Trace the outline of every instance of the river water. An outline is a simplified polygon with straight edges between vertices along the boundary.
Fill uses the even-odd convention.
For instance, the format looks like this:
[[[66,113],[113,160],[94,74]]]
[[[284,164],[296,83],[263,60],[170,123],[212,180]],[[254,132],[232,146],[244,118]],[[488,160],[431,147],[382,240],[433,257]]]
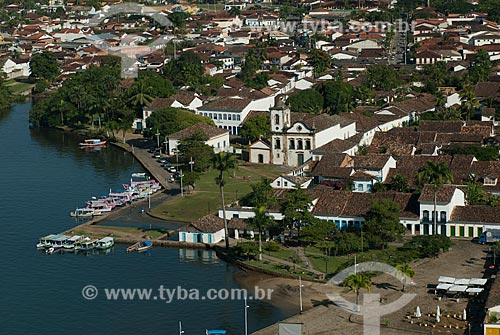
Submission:
[[[124,246],[117,245],[109,254],[91,255],[60,254],[48,255],[36,250],[35,244],[40,236],[63,231],[77,224],[67,213],[91,197],[107,193],[110,188],[117,189],[128,181],[131,173],[143,171],[140,165],[128,154],[109,146],[99,151],[91,152],[79,149],[77,137],[54,130],[29,130],[28,125],[29,104],[15,104],[10,111],[0,112],[1,177],[0,200],[1,281],[0,334],[48,334],[61,333],[84,334],[177,334],[180,320],[186,335],[205,334],[205,329],[227,329],[229,334],[244,334],[244,302],[236,300],[176,300],[166,303],[160,299],[147,301],[133,300],[107,300],[103,288],[140,288],[153,289],[153,296],[157,296],[159,286],[171,289],[181,286],[186,289],[200,289],[200,298],[208,289],[229,289],[238,287],[235,276],[241,276],[240,270],[219,260],[209,251],[202,251],[155,248],[144,254],[127,254]],[[248,327],[250,332],[271,324],[290,315],[264,301],[251,301],[248,310]],[[93,284],[100,292],[94,300],[87,300],[82,297],[82,287]]]

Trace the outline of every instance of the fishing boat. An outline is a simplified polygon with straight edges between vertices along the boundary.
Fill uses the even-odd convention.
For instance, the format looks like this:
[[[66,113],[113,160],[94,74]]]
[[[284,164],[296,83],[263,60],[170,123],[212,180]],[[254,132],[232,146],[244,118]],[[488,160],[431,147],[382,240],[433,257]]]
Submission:
[[[94,249],[97,243],[97,239],[95,239],[85,238],[85,239],[75,244],[75,251],[89,251]]]
[[[45,249],[50,247],[52,243],[52,239],[56,236],[55,234],[51,234],[44,237],[40,238],[39,243],[37,243],[37,249]]]
[[[83,140],[85,141],[78,144],[82,147],[101,147],[105,145],[106,145],[106,141],[103,141],[99,139],[86,139],[88,140]]]
[[[138,242],[132,245],[127,248],[127,252],[132,252],[136,251],[139,252],[143,252],[148,250],[152,248],[152,242],[148,240],[146,240],[142,242]]]
[[[76,208],[74,212],[70,212],[70,216],[72,217],[83,218],[88,218],[94,216],[100,215],[103,214],[99,211],[92,208]]]
[[[71,236],[63,245],[63,249],[66,251],[71,251],[75,249],[76,243],[77,243],[84,239],[84,237],[79,235],[73,235],[75,236]]]
[[[97,241],[95,248],[99,250],[105,250],[110,248],[113,247],[114,243],[114,241],[113,237],[105,237]]]

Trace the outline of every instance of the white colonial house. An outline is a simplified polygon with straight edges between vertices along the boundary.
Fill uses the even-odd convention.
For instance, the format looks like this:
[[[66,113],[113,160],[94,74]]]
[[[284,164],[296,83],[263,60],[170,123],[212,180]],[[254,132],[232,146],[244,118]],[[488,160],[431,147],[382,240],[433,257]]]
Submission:
[[[223,219],[212,214],[209,214],[193,222],[189,225],[179,230],[178,238],[179,242],[214,244],[224,241],[225,237],[224,230],[224,223]],[[242,220],[234,219],[228,219],[229,236],[238,239],[240,235],[246,231],[246,225]]]
[[[22,77],[27,77],[31,74],[31,70],[29,64],[29,60],[15,60],[8,58],[3,64],[1,68],[2,72],[5,73],[7,79],[12,79]]]
[[[168,136],[168,151],[169,155],[175,155],[180,141],[188,138],[198,134],[206,138],[205,143],[213,148],[215,153],[222,152],[220,151],[232,152],[232,148],[229,141],[229,131],[216,127],[201,123],[199,123],[192,126],[177,132],[173,134]]]
[[[253,163],[260,163],[258,164],[269,163],[271,160],[271,144],[265,139],[262,138],[249,145],[249,161]]]
[[[213,120],[216,126],[223,129],[229,130],[230,134],[234,135],[238,135],[240,130],[241,125],[251,111],[268,111],[274,104],[274,96],[269,96],[264,98],[253,100],[248,98],[232,97],[228,97],[217,100],[198,107],[197,114],[208,117]]]
[[[425,185],[419,198],[420,208],[420,212],[421,228],[423,228],[423,234],[435,234],[433,228],[434,216],[436,216],[437,226],[437,234],[445,234],[449,236],[451,232],[451,228],[447,224],[456,206],[465,206],[465,195],[463,191],[455,185],[444,185],[440,186],[436,194],[436,212],[434,212],[434,188],[430,185]]]
[[[305,189],[307,189],[311,183],[313,179],[312,177],[298,176],[291,175],[287,174],[288,175],[281,175],[275,178],[270,184],[272,188],[277,189],[293,189],[299,187]]]

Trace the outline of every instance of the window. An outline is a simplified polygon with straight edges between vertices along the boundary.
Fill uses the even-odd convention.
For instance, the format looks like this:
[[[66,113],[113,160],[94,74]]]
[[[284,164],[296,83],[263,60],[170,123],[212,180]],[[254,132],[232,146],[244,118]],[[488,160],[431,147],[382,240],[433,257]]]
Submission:
[[[209,116],[212,120],[213,116],[212,113],[209,113]]]
[[[279,125],[280,123],[280,117],[277,113],[275,116],[275,124]]]
[[[424,212],[423,210],[423,221],[429,221],[429,211],[425,210]]]
[[[275,141],[275,149],[281,149],[281,141],[278,137]]]
[[[239,214],[233,214],[233,218],[239,218]]]
[[[363,184],[358,184],[358,188],[357,186],[358,190],[358,191],[362,192],[364,189]]]
[[[236,120],[239,121],[240,121],[240,115],[236,115]]]
[[[220,112],[218,115],[218,119],[221,120],[222,120],[222,115]]]
[[[277,184],[277,186],[280,187],[281,183],[278,179]]]
[[[284,181],[284,186],[287,187],[288,186],[288,182],[286,181]]]
[[[215,121],[216,119],[217,121],[217,114],[215,114],[213,116]]]
[[[311,142],[308,138],[305,142],[305,149],[307,150],[311,150]]]
[[[447,215],[446,211],[441,211],[440,214],[440,222],[446,222],[447,216]]]
[[[298,150],[302,150],[303,148],[303,143],[302,139],[299,139],[297,142],[297,148]]]
[[[372,190],[372,186],[373,185],[369,184],[367,186],[367,191],[371,191]]]
[[[232,120],[232,114],[228,114],[227,117],[228,120]]]
[[[289,149],[293,149],[291,150],[295,149],[295,141],[292,139],[290,139],[289,142]]]
[[[227,114],[223,114],[223,120],[227,120]]]
[[[224,139],[223,144],[223,146],[226,147],[226,141]]]
[[[483,183],[484,185],[495,186],[497,183],[497,178],[487,176],[487,177],[484,178],[484,183]]]

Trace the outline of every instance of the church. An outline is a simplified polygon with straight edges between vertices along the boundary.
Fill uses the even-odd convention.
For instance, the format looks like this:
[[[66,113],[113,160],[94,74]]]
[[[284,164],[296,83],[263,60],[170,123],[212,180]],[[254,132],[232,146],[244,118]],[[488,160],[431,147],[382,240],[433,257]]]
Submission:
[[[271,142],[261,139],[251,144],[249,148],[249,158],[251,163],[257,163],[283,165],[292,167],[299,166],[313,158],[313,151],[335,140],[344,140],[356,135],[356,126],[355,121],[349,120],[337,115],[300,113],[291,112],[289,108],[285,105],[283,101],[279,101],[276,106],[270,109],[271,129]]]

